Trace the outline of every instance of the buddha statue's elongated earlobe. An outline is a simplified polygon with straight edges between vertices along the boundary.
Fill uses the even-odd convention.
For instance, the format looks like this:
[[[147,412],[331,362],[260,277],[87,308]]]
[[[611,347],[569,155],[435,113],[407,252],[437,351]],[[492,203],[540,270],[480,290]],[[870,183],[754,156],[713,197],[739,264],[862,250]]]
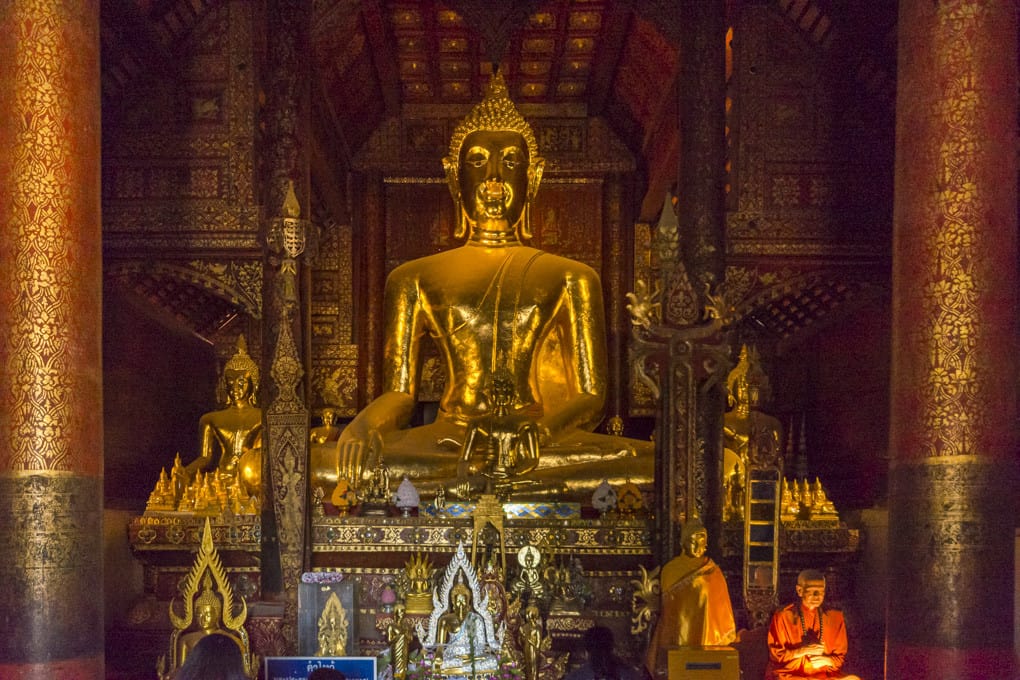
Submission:
[[[518,233],[518,237],[524,241],[528,241],[533,238],[533,229],[531,219],[531,207],[544,173],[545,159],[541,157],[536,156],[531,159],[528,169],[528,178],[527,199]]]
[[[443,165],[449,190],[454,202],[454,239],[460,239],[465,237],[467,233],[467,227],[463,209],[462,198],[460,195],[460,189],[458,181],[458,171],[457,164],[459,159],[455,156],[451,155],[443,158]]]
[[[461,200],[455,199],[454,204],[455,216],[454,239],[463,239],[467,234],[467,225]]]
[[[531,221],[531,205],[529,201],[525,206],[518,233],[518,238],[522,241],[530,241],[533,237],[533,233]]]

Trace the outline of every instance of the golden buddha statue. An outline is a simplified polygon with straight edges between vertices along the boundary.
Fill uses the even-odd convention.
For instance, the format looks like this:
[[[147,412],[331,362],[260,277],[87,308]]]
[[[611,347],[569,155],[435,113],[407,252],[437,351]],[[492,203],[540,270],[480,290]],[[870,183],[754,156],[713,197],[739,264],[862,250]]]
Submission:
[[[744,479],[747,464],[778,465],[781,456],[782,426],[778,419],[757,410],[761,397],[768,391],[768,379],[760,366],[757,351],[744,345],[741,350],[739,361],[727,378],[728,400],[732,408],[724,416],[723,434],[724,438],[724,469],[728,474],[728,487],[736,479]]]
[[[247,650],[238,636],[222,627],[222,605],[219,597],[212,589],[212,580],[211,575],[207,573],[203,584],[203,589],[195,600],[194,616],[197,624],[197,629],[181,634],[178,640],[178,649],[177,666],[182,665],[188,654],[201,638],[213,633],[220,633],[228,636],[237,643],[243,655]]]
[[[201,443],[199,457],[186,466],[185,472],[188,479],[193,479],[197,473],[214,467],[218,477],[229,483],[234,483],[239,477],[249,494],[259,494],[261,484],[262,410],[254,405],[259,382],[259,368],[247,352],[244,336],[238,336],[237,350],[224,368],[222,380],[227,392],[227,404],[225,408],[204,414],[199,423]]]
[[[258,662],[250,652],[250,641],[244,625],[247,618],[247,606],[242,596],[239,611],[235,611],[233,592],[218,552],[213,544],[211,522],[206,518],[198,551],[193,566],[181,584],[182,601],[178,607],[176,598],[170,603],[168,611],[173,630],[170,636],[169,654],[159,656],[156,675],[162,680],[170,680],[200,640],[211,634],[223,634],[239,646],[247,677],[256,677]]]
[[[342,656],[347,655],[347,649],[349,625],[348,618],[336,592],[332,592],[326,602],[319,618],[317,634],[318,646],[315,656],[325,657]]]
[[[485,97],[455,129],[444,167],[458,217],[457,237],[467,237],[463,246],[404,263],[388,276],[385,293],[386,334],[383,394],[366,406],[342,432],[337,446],[336,475],[358,484],[375,463],[371,458],[382,454],[394,475],[408,475],[422,492],[434,493],[439,484],[462,496],[477,493],[493,482],[523,498],[530,496],[587,499],[603,478],[620,485],[629,478],[646,485],[653,481],[653,445],[591,431],[601,422],[606,401],[607,362],[603,303],[599,276],[590,266],[524,245],[531,235],[527,212],[545,170],[533,131],[510,100],[501,75],[494,74]],[[416,402],[421,339],[428,333],[436,343],[448,377],[435,422],[407,429]]]

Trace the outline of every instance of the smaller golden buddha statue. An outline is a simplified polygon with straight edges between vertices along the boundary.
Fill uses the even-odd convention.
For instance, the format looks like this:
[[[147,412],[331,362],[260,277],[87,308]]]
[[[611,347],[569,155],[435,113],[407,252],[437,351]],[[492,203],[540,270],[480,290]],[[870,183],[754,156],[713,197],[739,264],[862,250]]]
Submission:
[[[796,493],[796,481],[791,482],[785,478],[782,481],[781,508],[781,521],[786,522],[793,521],[797,519],[800,509],[800,503]]]
[[[838,512],[825,491],[817,476],[811,490],[811,513],[812,519],[838,519]]]
[[[519,629],[519,642],[523,656],[525,675],[525,680],[539,680],[542,666],[543,654],[551,649],[551,638],[544,634],[542,621],[539,609],[535,604],[529,604],[525,609],[523,622]]]
[[[212,577],[207,573],[203,583],[203,588],[195,601],[194,615],[198,628],[181,635],[178,640],[178,666],[184,662],[189,652],[202,637],[214,633],[219,633],[227,635],[241,646],[241,642],[236,635],[222,627],[222,605],[220,599],[212,589]]]
[[[450,592],[450,607],[439,619],[436,638],[436,642],[440,644],[446,644],[455,633],[460,630],[461,626],[470,610],[472,601],[470,589],[460,579]]]
[[[212,540],[210,521],[206,519],[199,550],[192,568],[183,584],[183,614],[179,612],[175,601],[170,602],[169,617],[174,629],[170,638],[170,656],[160,656],[157,668],[158,676],[163,680],[169,680],[184,661],[188,654],[201,639],[213,633],[223,634],[236,642],[244,659],[246,674],[252,678],[257,670],[257,661],[250,653],[250,643],[244,624],[247,617],[246,602],[241,598],[240,612],[235,614],[233,593]]]
[[[200,452],[198,457],[185,467],[185,473],[190,480],[200,471],[212,470],[232,484],[239,475],[249,494],[259,494],[261,487],[262,434],[263,430],[262,411],[255,403],[259,382],[259,368],[247,352],[244,335],[238,337],[236,352],[224,367],[222,381],[227,393],[227,407],[204,414],[199,421],[200,437]]]
[[[309,435],[311,444],[322,444],[336,441],[339,437],[341,432],[341,428],[335,425],[336,410],[327,407],[322,410],[321,417],[322,425],[311,428]]]
[[[511,590],[514,595],[519,597],[524,593],[529,593],[530,597],[540,599],[545,595],[545,589],[540,568],[542,557],[541,553],[536,546],[529,544],[522,547],[518,552],[517,560],[520,568],[518,575],[511,585]]]
[[[410,645],[413,638],[413,631],[409,621],[405,616],[405,604],[397,603],[394,608],[393,618],[387,624],[384,631],[392,653],[393,676],[395,680],[404,680],[407,675]]]
[[[317,634],[318,646],[315,656],[325,657],[346,656],[347,649],[349,624],[346,613],[336,593],[332,592],[328,598],[319,617]]]
[[[404,587],[404,596],[406,612],[410,614],[430,614],[433,609],[431,586],[433,568],[428,556],[419,552],[413,555],[405,565],[403,577]]]
[[[425,650],[434,651],[441,660],[440,673],[445,676],[483,673],[487,675],[496,671],[503,644],[503,628],[496,630],[488,606],[488,598],[483,589],[461,542],[433,596],[437,606],[430,615],[427,628],[419,628],[419,637]]]
[[[321,411],[321,425],[311,428],[309,433],[310,441],[310,468],[311,476],[310,480],[312,488],[322,488],[324,492],[330,492],[337,482],[337,473],[334,462],[336,457],[335,450],[342,428],[335,424],[336,412],[333,408],[326,408]]]
[[[724,416],[723,432],[724,458],[723,465],[728,474],[725,481],[726,491],[734,492],[733,480],[740,480],[739,488],[746,488],[746,465],[751,464],[771,466],[781,464],[783,433],[782,426],[779,420],[758,410],[759,402],[768,392],[768,379],[761,367],[757,351],[744,345],[741,350],[738,362],[727,378],[728,401],[732,408]],[[727,497],[727,508],[731,510],[731,518],[735,511],[734,499]]]

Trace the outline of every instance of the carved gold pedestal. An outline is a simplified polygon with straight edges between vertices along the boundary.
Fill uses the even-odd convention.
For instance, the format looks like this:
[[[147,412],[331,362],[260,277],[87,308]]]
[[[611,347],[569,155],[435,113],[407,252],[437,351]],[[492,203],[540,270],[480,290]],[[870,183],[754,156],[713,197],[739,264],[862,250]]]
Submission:
[[[510,573],[506,575],[507,585],[515,573],[516,556],[524,545],[535,545],[550,564],[566,558],[579,560],[591,591],[590,599],[578,613],[550,613],[546,619],[547,633],[552,638],[554,649],[574,652],[584,631],[597,623],[612,628],[622,649],[628,646],[631,609],[632,580],[640,577],[640,566],[648,567],[652,563],[651,523],[642,519],[583,519],[575,515],[567,518],[506,517],[503,523],[504,541]],[[379,629],[390,617],[383,604],[383,592],[392,587],[405,565],[417,554],[427,554],[434,568],[443,570],[456,552],[458,543],[471,544],[474,521],[470,516],[450,517],[389,517],[327,516],[314,519],[312,525],[312,562],[314,570],[338,570],[358,580],[360,631],[376,631],[374,638],[362,637],[363,653],[386,646]],[[635,658],[644,650],[633,649]]]
[[[201,535],[206,518],[192,513],[167,512],[147,514],[132,520],[128,526],[129,542],[133,556],[143,564],[145,595],[160,601],[168,601],[178,594],[178,584],[187,574],[201,542]],[[250,602],[257,600],[259,592],[261,539],[261,522],[257,516],[244,515],[233,518],[213,518],[211,524],[213,539],[234,592]]]

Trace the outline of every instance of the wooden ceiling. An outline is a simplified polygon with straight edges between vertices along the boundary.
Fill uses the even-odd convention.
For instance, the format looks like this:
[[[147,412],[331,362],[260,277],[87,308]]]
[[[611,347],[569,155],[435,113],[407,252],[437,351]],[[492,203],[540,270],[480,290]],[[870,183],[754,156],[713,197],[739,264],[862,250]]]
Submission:
[[[352,157],[382,121],[439,103],[465,105],[478,100],[495,63],[504,71],[516,102],[556,114],[602,116],[633,153],[652,184],[667,182],[675,173],[679,128],[676,112],[680,0],[326,0],[312,0],[311,54],[315,95],[322,97],[342,152]],[[102,26],[104,106],[114,106],[135,80],[172,72],[174,51],[206,13],[226,0],[102,0]],[[894,85],[896,1],[890,0],[862,3],[856,0],[766,0],[821,49],[840,49],[853,56],[846,73],[891,104]],[[665,187],[649,185],[647,205],[657,210]],[[743,0],[720,0],[732,16]]]

